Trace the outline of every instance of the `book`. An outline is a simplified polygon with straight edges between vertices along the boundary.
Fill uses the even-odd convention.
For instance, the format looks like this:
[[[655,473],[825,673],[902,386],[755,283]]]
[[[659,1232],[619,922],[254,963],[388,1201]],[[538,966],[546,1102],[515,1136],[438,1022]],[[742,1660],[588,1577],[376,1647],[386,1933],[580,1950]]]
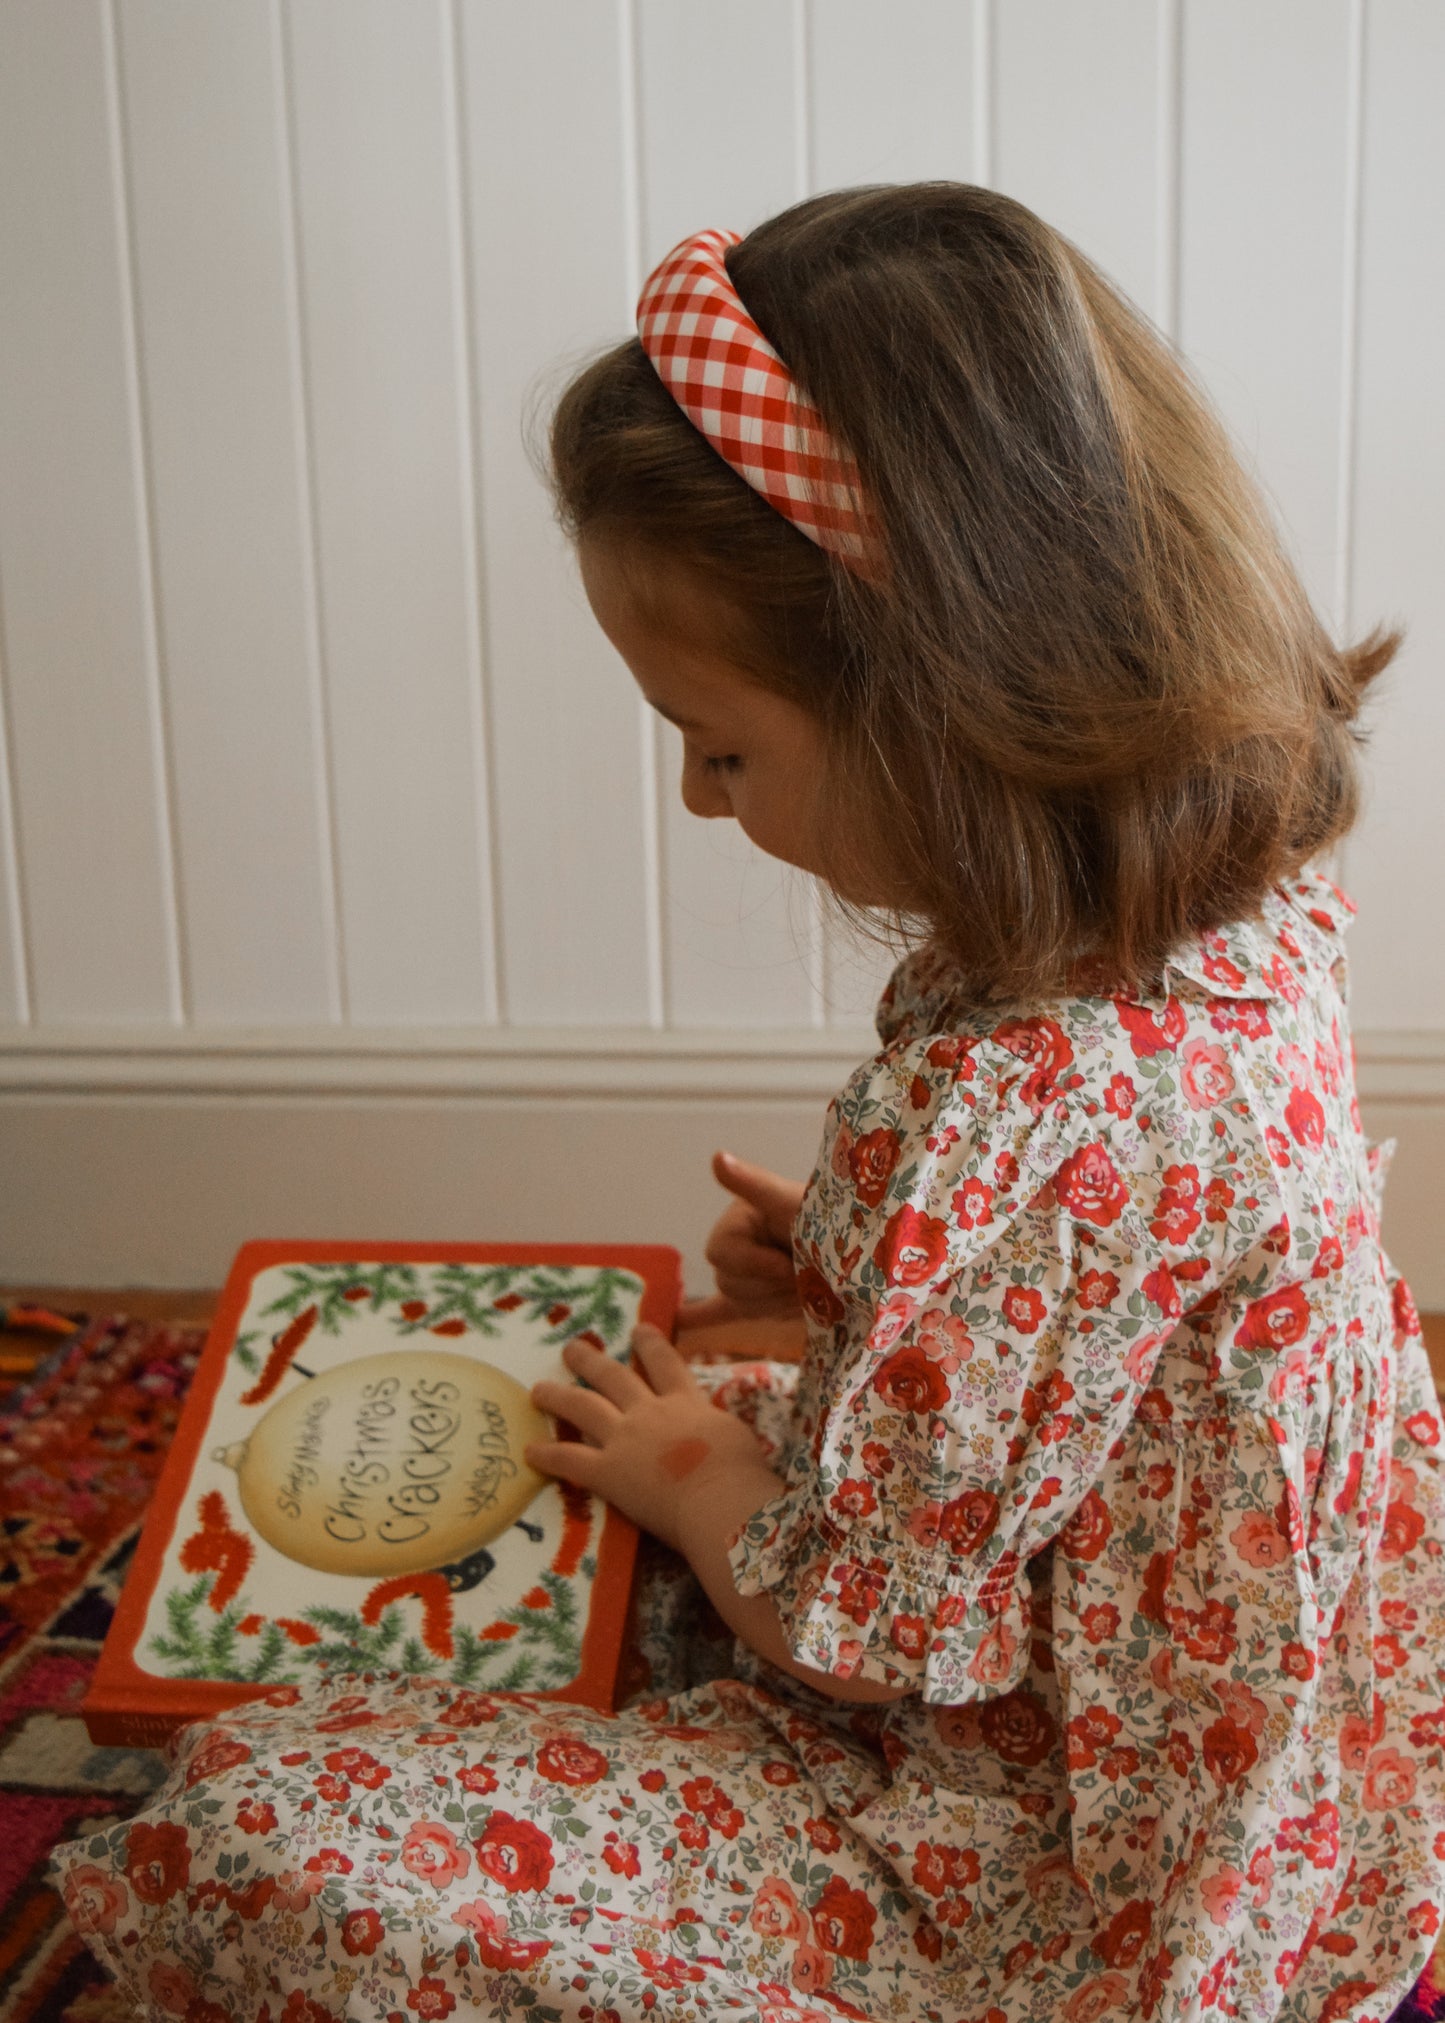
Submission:
[[[530,1386],[544,1377],[573,1382],[560,1351],[577,1336],[624,1360],[637,1320],[671,1333],[681,1293],[681,1256],[669,1246],[366,1243],[349,1245],[253,1240],[234,1259],[82,1712],[96,1744],[155,1745],[186,1724],[327,1671],[403,1670],[442,1679],[464,1691],[528,1691],[612,1712],[637,1540],[636,1526],[597,1496],[532,1470],[521,1457],[527,1441],[553,1437],[553,1422],[530,1402]]]

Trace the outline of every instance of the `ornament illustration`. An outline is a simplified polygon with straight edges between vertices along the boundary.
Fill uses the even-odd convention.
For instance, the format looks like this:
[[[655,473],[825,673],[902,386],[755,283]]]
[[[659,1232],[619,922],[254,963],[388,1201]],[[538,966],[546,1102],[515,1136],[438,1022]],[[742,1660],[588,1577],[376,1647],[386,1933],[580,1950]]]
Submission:
[[[236,1472],[241,1505],[258,1534],[288,1558],[321,1571],[370,1577],[416,1573],[468,1563],[480,1570],[484,1547],[515,1522],[547,1480],[520,1458],[527,1442],[550,1438],[550,1425],[522,1385],[489,1362],[446,1352],[420,1349],[361,1358],[312,1377],[272,1403],[244,1441],[214,1450],[213,1458]]]

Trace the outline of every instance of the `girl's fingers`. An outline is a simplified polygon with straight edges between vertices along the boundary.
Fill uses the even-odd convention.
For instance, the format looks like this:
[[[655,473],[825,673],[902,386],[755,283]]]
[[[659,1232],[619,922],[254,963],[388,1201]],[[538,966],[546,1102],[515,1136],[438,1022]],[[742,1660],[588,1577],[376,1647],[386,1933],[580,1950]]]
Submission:
[[[691,1302],[678,1312],[679,1331],[700,1329],[763,1320],[800,1318],[803,1310],[795,1288],[790,1287],[774,1293],[763,1293],[753,1290],[750,1296],[732,1298],[723,1292],[711,1297]]]
[[[782,1293],[793,1293],[798,1278],[789,1269],[776,1279],[770,1271],[767,1276],[750,1270],[713,1270],[712,1275],[722,1299],[733,1299],[741,1307],[754,1307],[775,1301]]]
[[[675,1346],[661,1330],[648,1323],[638,1323],[632,1338],[634,1353],[638,1355],[654,1392],[663,1395],[695,1388],[695,1380],[685,1360]]]
[[[739,1201],[734,1201],[717,1220],[709,1234],[704,1253],[711,1262],[752,1255],[792,1257],[792,1244],[790,1232],[779,1234],[770,1228],[759,1211]]]
[[[712,1326],[737,1320],[741,1315],[735,1303],[729,1297],[719,1294],[687,1302],[680,1307],[677,1316],[677,1328],[681,1332],[691,1328]]]
[[[790,1251],[744,1239],[713,1244],[705,1254],[719,1280],[725,1275],[741,1279],[764,1279],[771,1283],[782,1283],[791,1277],[795,1269]]]
[[[538,1407],[575,1424],[586,1437],[601,1442],[610,1434],[622,1412],[662,1392],[689,1389],[695,1382],[683,1357],[660,1329],[648,1323],[637,1323],[631,1340],[640,1368],[632,1368],[588,1344],[571,1341],[562,1350],[562,1361],[584,1381],[574,1385],[555,1380],[540,1380],[531,1388],[531,1398]]]
[[[558,1477],[576,1486],[588,1489],[597,1489],[602,1463],[600,1450],[580,1442],[535,1442],[523,1447],[523,1460],[540,1472]]]
[[[637,1371],[624,1362],[588,1344],[574,1339],[566,1344],[562,1351],[562,1361],[591,1389],[620,1409],[624,1409],[647,1394],[649,1387]]]
[[[788,1241],[804,1189],[767,1169],[739,1160],[730,1153],[719,1151],[713,1156],[713,1172],[719,1183],[759,1212],[768,1234],[778,1241]]]
[[[771,1300],[795,1288],[796,1273],[790,1268],[780,1274],[718,1268],[714,1273],[716,1288],[719,1293],[742,1304],[764,1300]]]
[[[532,1387],[531,1399],[539,1409],[575,1425],[587,1439],[602,1443],[615,1425],[620,1415],[617,1407],[607,1399],[584,1387],[553,1380],[541,1380]]]

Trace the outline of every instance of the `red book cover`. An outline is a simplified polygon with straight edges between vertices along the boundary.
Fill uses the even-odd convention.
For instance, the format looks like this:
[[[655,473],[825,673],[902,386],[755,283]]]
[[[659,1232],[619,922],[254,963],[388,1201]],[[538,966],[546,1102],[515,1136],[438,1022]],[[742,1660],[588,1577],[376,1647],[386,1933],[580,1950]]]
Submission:
[[[644,1319],[671,1335],[681,1292],[681,1256],[667,1246],[364,1243],[348,1245],[256,1240],[236,1255],[82,1714],[96,1744],[146,1744],[284,1684],[300,1684],[324,1669],[411,1670],[484,1691],[529,1691],[611,1712],[637,1540],[636,1527],[600,1499],[531,1470],[521,1458],[527,1440],[551,1437],[552,1422],[531,1404],[529,1387],[544,1376],[572,1382],[560,1350],[578,1336],[625,1360],[634,1323]]]

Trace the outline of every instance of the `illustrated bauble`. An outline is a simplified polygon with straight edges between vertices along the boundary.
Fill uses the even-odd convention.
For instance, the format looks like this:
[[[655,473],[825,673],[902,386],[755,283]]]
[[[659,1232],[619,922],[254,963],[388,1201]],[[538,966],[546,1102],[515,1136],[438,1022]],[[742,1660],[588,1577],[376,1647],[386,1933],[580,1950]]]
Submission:
[[[245,1442],[216,1451],[213,1458],[234,1469],[245,1514],[262,1538],[293,1560],[326,1572],[372,1577],[432,1570],[465,1558],[509,1527],[547,1480],[521,1459],[526,1443],[551,1438],[551,1426],[522,1385],[486,1361],[429,1349],[401,1350],[348,1362],[297,1385],[268,1409]]]

